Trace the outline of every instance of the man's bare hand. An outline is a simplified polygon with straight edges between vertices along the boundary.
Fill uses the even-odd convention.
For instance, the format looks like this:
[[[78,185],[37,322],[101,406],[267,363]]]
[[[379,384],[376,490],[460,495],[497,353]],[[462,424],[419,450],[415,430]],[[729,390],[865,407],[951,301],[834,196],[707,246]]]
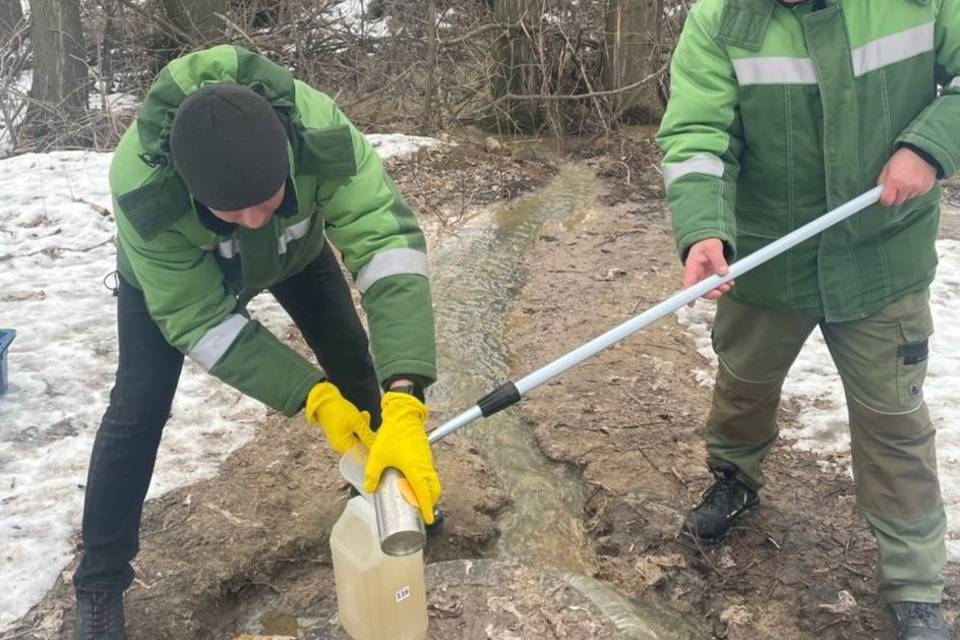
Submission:
[[[910,199],[924,195],[933,188],[937,175],[937,170],[919,155],[910,149],[903,147],[896,151],[884,167],[877,182],[884,187],[880,200],[881,204],[885,206],[898,206]]]
[[[724,256],[723,243],[720,239],[710,238],[698,242],[691,246],[685,264],[685,269],[682,287],[687,288],[714,274],[722,276],[728,274],[728,265]],[[733,286],[734,282],[730,281],[704,295],[706,299],[714,300],[719,298]]]

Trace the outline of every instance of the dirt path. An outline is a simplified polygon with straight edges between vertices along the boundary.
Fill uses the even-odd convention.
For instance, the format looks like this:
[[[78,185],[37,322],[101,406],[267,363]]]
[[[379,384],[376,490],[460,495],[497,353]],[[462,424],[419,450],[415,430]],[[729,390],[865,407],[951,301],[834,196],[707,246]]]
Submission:
[[[872,583],[877,551],[864,521],[855,511],[852,481],[845,473],[822,470],[823,458],[794,450],[781,440],[768,457],[761,512],[737,528],[724,548],[704,553],[686,551],[675,538],[684,513],[711,481],[706,469],[702,429],[711,391],[694,379],[693,370],[706,366],[689,337],[671,317],[632,337],[534,393],[522,405],[542,449],[549,458],[576,466],[588,486],[587,523],[600,565],[598,578],[610,581],[628,598],[654,589],[680,608],[712,624],[716,637],[736,639],[818,639],[893,638],[889,623]],[[609,206],[568,232],[560,225],[544,231],[537,246],[525,259],[531,275],[518,300],[510,338],[519,373],[531,370],[675,292],[681,276],[657,175],[650,168],[657,158],[649,143],[639,142],[591,159],[610,186]],[[949,565],[946,601],[949,621],[957,628],[958,569]],[[781,418],[786,424],[795,418],[796,408],[785,406]]]

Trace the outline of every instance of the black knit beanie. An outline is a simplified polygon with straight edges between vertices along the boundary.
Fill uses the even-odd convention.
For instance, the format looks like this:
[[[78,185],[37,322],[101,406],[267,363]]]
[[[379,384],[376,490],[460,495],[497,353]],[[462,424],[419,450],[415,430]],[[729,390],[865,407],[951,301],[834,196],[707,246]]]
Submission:
[[[269,103],[263,97],[246,87],[235,84],[215,84],[202,87],[186,97],[175,113],[170,139],[174,168],[184,181],[192,196],[211,209],[233,211],[264,202],[277,192],[288,176],[287,138],[284,129]]]

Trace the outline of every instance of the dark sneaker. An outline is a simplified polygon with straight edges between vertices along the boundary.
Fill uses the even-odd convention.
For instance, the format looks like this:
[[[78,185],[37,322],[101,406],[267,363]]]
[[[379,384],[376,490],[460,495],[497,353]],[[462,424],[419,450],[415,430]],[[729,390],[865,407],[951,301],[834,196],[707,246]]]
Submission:
[[[710,467],[716,479],[714,483],[703,495],[702,502],[689,512],[680,531],[680,540],[686,544],[696,547],[713,547],[722,543],[735,522],[739,517],[755,510],[759,504],[758,493],[736,479],[737,468],[730,463],[714,462]]]
[[[89,591],[77,589],[76,594],[76,618],[74,640],[126,640],[123,603],[123,592]]]
[[[897,640],[952,640],[953,636],[949,632],[943,617],[940,604],[904,601],[891,603],[890,608],[896,622],[897,634]]]

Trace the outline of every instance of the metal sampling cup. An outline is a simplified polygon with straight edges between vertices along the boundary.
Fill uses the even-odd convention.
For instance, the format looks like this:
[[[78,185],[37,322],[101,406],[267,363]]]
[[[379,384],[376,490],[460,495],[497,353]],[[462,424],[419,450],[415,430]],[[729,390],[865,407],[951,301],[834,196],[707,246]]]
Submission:
[[[414,492],[408,482],[399,471],[393,468],[388,468],[382,474],[379,486],[374,494],[374,503],[381,549],[385,554],[393,556],[404,556],[412,554],[424,548],[426,537],[425,528]]]
[[[381,550],[386,554],[392,556],[407,556],[423,549],[426,538],[425,529],[415,496],[409,484],[399,471],[393,468],[388,468],[383,472],[378,488],[372,496],[363,489],[365,468],[369,451],[362,445],[357,445],[340,458],[339,468],[341,475],[367,499],[372,500],[376,514],[376,519]]]

